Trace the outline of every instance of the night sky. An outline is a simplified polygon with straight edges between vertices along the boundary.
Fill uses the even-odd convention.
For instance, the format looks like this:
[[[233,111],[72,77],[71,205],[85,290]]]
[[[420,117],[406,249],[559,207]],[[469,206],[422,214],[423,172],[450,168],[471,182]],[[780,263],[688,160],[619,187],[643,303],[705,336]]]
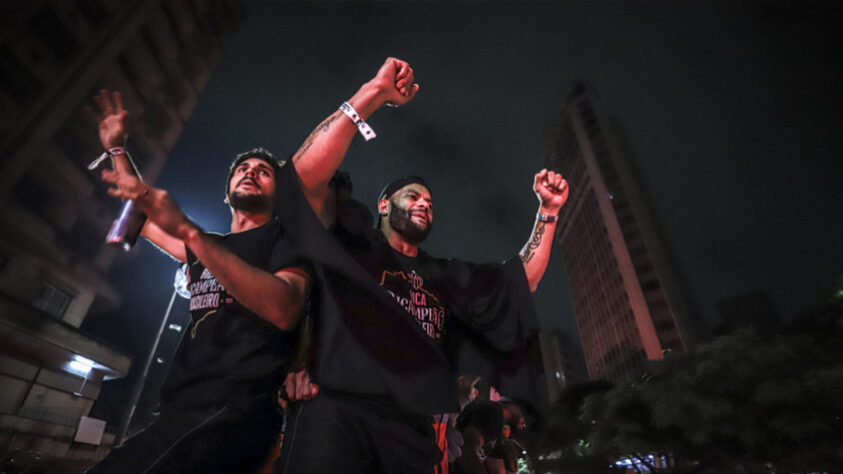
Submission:
[[[531,189],[532,176],[539,168],[565,83],[579,77],[592,83],[610,114],[618,117],[670,241],[709,326],[718,323],[717,300],[753,290],[767,290],[784,319],[814,304],[822,287],[843,271],[843,216],[841,212],[843,77],[839,47],[843,43],[841,7],[832,4],[808,3],[732,6],[642,3],[459,3],[297,4],[256,2],[235,36],[156,183],[170,191],[189,215],[207,230],[226,232],[231,218],[222,200],[227,166],[236,153],[261,145],[284,157],[291,155],[314,127],[375,73],[387,55],[409,60],[421,89],[414,101],[399,109],[381,109],[369,121],[379,138],[367,143],[357,137],[342,168],[352,173],[356,197],[374,208],[378,191],[392,177],[414,173],[426,176],[436,202],[434,230],[424,247],[430,254],[479,261],[502,260],[518,252],[530,233],[538,203]],[[125,314],[133,316],[133,328],[154,327],[166,306],[176,265],[144,243],[139,256],[115,267],[115,280],[125,283]],[[545,329],[564,329],[578,339],[560,248],[556,247],[535,300]]]

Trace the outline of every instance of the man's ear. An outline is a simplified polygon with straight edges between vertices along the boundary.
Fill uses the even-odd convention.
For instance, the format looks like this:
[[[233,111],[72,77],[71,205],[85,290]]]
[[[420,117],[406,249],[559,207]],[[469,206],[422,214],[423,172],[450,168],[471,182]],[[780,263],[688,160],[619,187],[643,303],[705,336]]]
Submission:
[[[230,204],[229,198],[227,194],[224,198],[224,203],[226,204]]]
[[[379,215],[384,216],[388,215],[390,208],[391,204],[389,200],[387,199],[381,199],[378,203],[378,209]]]

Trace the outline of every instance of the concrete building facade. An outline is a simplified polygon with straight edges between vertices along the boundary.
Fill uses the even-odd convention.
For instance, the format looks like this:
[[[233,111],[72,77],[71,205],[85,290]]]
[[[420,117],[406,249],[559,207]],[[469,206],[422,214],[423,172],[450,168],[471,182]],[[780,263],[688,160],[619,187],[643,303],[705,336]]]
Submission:
[[[97,175],[86,170],[86,165],[102,152],[93,119],[84,110],[101,87],[121,91],[126,105],[132,112],[129,147],[144,178],[153,182],[197,102],[226,44],[247,11],[242,1],[189,0],[176,2],[148,0],[77,0],[64,2],[11,0],[0,3],[0,195],[0,379],[0,445],[7,450],[34,450],[56,457],[100,458],[108,450],[109,434],[78,442],[80,420],[90,426],[87,416],[104,380],[126,376],[132,361],[127,355],[79,330],[87,315],[119,308],[122,293],[105,278],[115,260],[130,257],[121,249],[103,245],[105,235],[121,204],[109,195]]]
[[[545,160],[545,167],[564,173],[571,190],[569,203],[563,208],[556,242],[562,249],[588,373],[590,380],[617,380],[633,376],[644,359],[661,359],[665,351],[683,351],[692,346],[700,334],[696,312],[693,307],[632,161],[618,123],[605,112],[595,91],[584,81],[574,81],[566,88],[562,107],[554,127]]]

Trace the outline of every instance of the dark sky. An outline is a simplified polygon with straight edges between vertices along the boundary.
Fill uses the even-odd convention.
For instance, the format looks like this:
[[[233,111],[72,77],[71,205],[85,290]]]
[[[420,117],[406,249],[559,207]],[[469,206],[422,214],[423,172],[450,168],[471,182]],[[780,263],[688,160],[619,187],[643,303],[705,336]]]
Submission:
[[[739,6],[643,3],[455,3],[299,4],[257,2],[227,51],[158,180],[196,221],[211,231],[227,231],[230,219],[222,198],[227,165],[235,154],[261,144],[280,156],[292,154],[314,126],[374,74],[387,55],[409,60],[422,90],[405,108],[380,110],[369,121],[379,137],[368,143],[356,138],[343,167],[353,175],[356,197],[371,205],[383,184],[393,177],[416,172],[428,178],[436,204],[435,229],[425,247],[431,254],[480,261],[501,260],[517,253],[529,235],[537,204],[531,188],[566,81],[585,77],[599,93],[607,110],[619,119],[673,247],[708,322],[718,321],[717,300],[755,289],[767,290],[785,318],[812,305],[822,287],[843,270],[841,191],[843,136],[840,43],[841,7],[807,2]],[[560,250],[555,247],[548,271],[535,298],[544,327],[577,334]],[[129,290],[125,301],[138,308],[166,308],[172,265],[145,245],[139,257],[117,269],[117,273],[156,271],[154,290]]]

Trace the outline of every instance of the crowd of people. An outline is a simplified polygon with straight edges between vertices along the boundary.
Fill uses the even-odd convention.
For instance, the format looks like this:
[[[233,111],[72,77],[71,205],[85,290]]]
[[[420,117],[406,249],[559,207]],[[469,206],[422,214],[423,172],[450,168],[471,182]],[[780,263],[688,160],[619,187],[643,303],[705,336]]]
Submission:
[[[529,472],[530,463],[525,449],[513,436],[527,427],[522,407],[518,402],[501,397],[495,388],[476,376],[459,376],[458,381],[459,385],[461,412],[451,416],[448,427],[451,431],[448,441],[448,472],[458,474],[505,474]]]
[[[480,374],[504,392],[519,384],[506,358],[519,351],[538,328],[531,296],[546,270],[559,211],[568,197],[567,183],[560,174],[544,169],[534,175],[533,189],[540,203],[532,231],[521,252],[504,262],[480,264],[431,256],[420,247],[433,228],[433,192],[423,177],[406,175],[385,184],[373,211],[352,197],[349,177],[337,171],[358,131],[367,141],[376,135],[366,121],[377,109],[409,103],[419,90],[412,68],[404,61],[389,57],[371,80],[318,125],[286,163],[260,147],[237,156],[229,169],[224,198],[231,210],[230,234],[206,233],[181,211],[167,191],[146,184],[128,166],[125,138],[127,111],[118,92],[103,91],[95,98],[101,143],[115,165],[101,173],[113,196],[134,201],[148,217],[140,235],[188,267],[191,321],[162,388],[160,415],[152,425],[109,453],[91,472],[260,472],[283,433],[280,455],[272,464],[275,473],[357,472],[362,473],[515,472],[520,446],[503,433],[524,428],[518,405],[482,398],[461,406],[457,381],[460,374]]]

